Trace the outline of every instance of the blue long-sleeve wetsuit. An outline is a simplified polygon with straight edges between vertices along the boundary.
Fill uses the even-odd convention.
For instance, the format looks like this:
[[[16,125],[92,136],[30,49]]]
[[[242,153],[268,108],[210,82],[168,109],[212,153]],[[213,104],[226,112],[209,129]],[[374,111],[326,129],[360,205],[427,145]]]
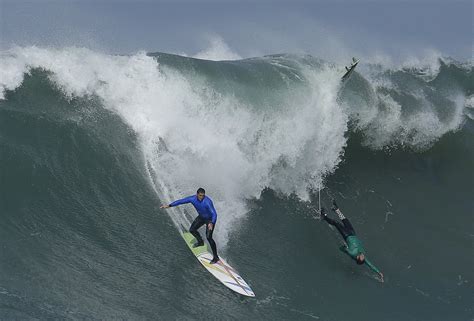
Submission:
[[[212,201],[209,197],[205,196],[203,200],[201,201],[198,200],[197,195],[193,195],[173,202],[168,206],[172,207],[185,204],[191,203],[194,207],[198,213],[200,217],[206,221],[210,221],[215,225],[217,218],[217,214]]]

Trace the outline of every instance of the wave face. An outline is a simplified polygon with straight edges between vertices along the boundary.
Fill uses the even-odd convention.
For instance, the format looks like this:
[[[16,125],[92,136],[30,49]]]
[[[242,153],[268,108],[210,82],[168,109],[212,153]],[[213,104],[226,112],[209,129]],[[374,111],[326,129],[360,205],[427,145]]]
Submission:
[[[190,272],[188,284],[181,278],[181,266],[195,264],[190,257],[181,258],[175,253],[181,244],[173,225],[187,227],[195,213],[180,208],[156,215],[158,205],[195,193],[196,187],[204,186],[214,201],[219,214],[217,237],[219,246],[236,262],[245,262],[232,245],[245,249],[244,239],[259,241],[264,234],[268,238],[286,233],[285,229],[252,230],[246,235],[248,221],[267,226],[257,212],[267,213],[276,203],[296,215],[277,219],[288,225],[308,225],[308,207],[316,206],[315,190],[327,187],[323,200],[339,195],[361,203],[361,194],[370,195],[370,181],[352,180],[366,158],[376,170],[384,169],[387,157],[404,163],[434,153],[459,155],[459,149],[464,143],[446,143],[472,139],[473,95],[474,84],[472,66],[439,57],[426,66],[405,64],[397,67],[366,63],[345,85],[339,82],[344,68],[310,56],[294,55],[276,55],[232,61],[209,61],[161,53],[112,56],[81,48],[47,49],[25,46],[3,52],[0,62],[0,132],[2,176],[2,237],[10,263],[3,261],[0,293],[8,316],[34,318],[50,317],[79,318],[152,318],[155,312],[153,294],[163,299],[159,306],[162,316],[173,317],[179,310],[182,318],[197,318],[198,312],[182,306],[184,298],[177,299],[187,287],[212,300],[200,287],[203,277]],[[261,317],[278,306],[273,318],[311,318],[316,316],[308,304],[280,312],[281,307],[294,299],[289,293],[280,296],[279,284],[271,287],[253,309]],[[463,171],[472,171],[472,148],[458,167]],[[44,301],[40,299],[45,283],[52,287]],[[191,296],[186,304],[199,304],[198,298]],[[271,265],[271,259],[261,252],[262,260]],[[114,265],[119,267],[115,275],[107,273]],[[394,212],[386,210],[384,215],[386,222]],[[76,303],[67,308],[64,297]],[[145,298],[142,288],[154,291]],[[397,173],[385,179],[388,186]],[[230,308],[221,312],[232,318]],[[472,185],[466,184],[465,193],[472,191]],[[298,235],[298,229],[290,227],[288,231]],[[107,303],[96,303],[100,296]],[[390,201],[385,193],[382,202]],[[253,313],[240,311],[250,317]]]

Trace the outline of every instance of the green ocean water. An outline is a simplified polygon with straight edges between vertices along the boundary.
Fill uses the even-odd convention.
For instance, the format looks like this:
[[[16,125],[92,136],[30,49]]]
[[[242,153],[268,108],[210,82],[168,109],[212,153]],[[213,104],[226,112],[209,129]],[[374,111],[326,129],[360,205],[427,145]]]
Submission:
[[[133,57],[104,57],[88,51],[25,52],[21,49],[4,57],[8,70],[0,107],[0,320],[8,320],[352,320],[470,320],[474,318],[474,221],[472,216],[474,205],[474,124],[472,118],[472,66],[440,58],[438,69],[392,68],[367,64],[343,86],[327,87],[325,79],[338,79],[340,67],[309,56],[279,55],[229,62],[212,62],[158,53]],[[224,287],[200,266],[178,233],[177,225],[186,225],[195,214],[191,207],[172,213],[158,209],[163,202],[193,193],[200,181],[216,204],[219,217],[216,229],[219,251],[240,273],[256,293],[256,298],[243,298]],[[371,261],[385,273],[385,283],[380,283],[366,268],[356,265],[338,250],[341,241],[337,232],[318,219],[318,186],[322,186],[320,203],[328,208],[335,198],[361,238]],[[161,73],[140,79],[150,63]],[[160,83],[143,82],[160,76]],[[199,164],[212,161],[212,169]],[[235,179],[238,185],[225,185]],[[300,105],[310,101],[308,109]],[[296,118],[302,127],[292,124]]]

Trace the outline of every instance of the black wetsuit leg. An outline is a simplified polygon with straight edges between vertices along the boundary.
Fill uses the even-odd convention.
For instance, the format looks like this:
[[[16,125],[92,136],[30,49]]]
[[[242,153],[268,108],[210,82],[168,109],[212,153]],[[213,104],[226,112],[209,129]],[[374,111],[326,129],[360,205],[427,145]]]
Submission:
[[[346,218],[342,220],[343,223],[345,228],[348,235],[349,236],[356,235],[355,231],[350,221]]]
[[[216,225],[217,224],[213,224],[213,228],[210,231],[206,223],[206,237],[212,250],[214,258],[218,258],[217,249],[216,244],[212,237],[214,229],[215,229]]]
[[[202,244],[203,242],[203,240],[198,230],[201,226],[205,224],[205,221],[199,216],[195,218],[195,219],[191,225],[189,231],[196,239],[198,242],[198,243]]]
[[[347,218],[343,219],[341,223],[332,219],[327,216],[323,216],[324,220],[329,224],[335,226],[345,241],[349,236],[354,235],[355,235],[355,232],[351,224]]]

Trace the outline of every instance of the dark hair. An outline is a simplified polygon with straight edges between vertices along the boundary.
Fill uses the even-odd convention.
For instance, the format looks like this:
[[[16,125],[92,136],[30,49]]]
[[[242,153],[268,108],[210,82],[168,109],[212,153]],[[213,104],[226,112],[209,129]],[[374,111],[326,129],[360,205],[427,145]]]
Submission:
[[[360,261],[357,257],[356,260],[357,264],[361,265],[364,264],[365,260],[365,258],[361,260]]]
[[[204,188],[200,187],[199,189],[198,187],[197,194],[203,193],[201,194],[205,194],[205,192]]]

